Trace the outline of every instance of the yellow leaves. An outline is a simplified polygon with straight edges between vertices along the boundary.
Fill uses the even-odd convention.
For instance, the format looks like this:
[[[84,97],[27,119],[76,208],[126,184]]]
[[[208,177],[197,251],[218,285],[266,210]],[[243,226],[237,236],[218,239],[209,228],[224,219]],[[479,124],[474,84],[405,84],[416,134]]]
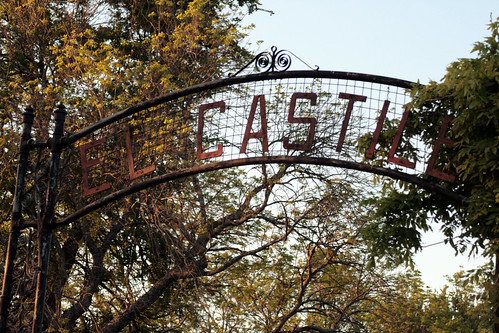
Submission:
[[[172,7],[175,5],[176,1],[172,0],[156,0],[156,4],[159,6]]]
[[[153,35],[150,39],[150,43],[151,51],[156,49],[160,49],[162,44],[164,43],[164,39],[166,38],[166,34],[164,32],[160,32],[158,33]]]
[[[73,77],[79,77],[95,66],[99,54],[106,53],[106,46],[98,44],[95,40],[95,35],[91,30],[87,29],[86,31],[80,32],[74,30],[69,34],[62,37],[59,43],[50,47],[51,52],[55,54],[56,64],[59,70]]]
[[[131,11],[126,7],[118,16],[113,16],[113,7],[105,8],[103,12],[100,4],[89,5],[85,2],[57,2],[45,0],[29,0],[23,1],[5,0],[0,2],[0,12],[10,15],[0,15],[0,25],[11,33],[12,49],[16,52],[16,63],[24,63],[26,76],[10,75],[5,85],[24,103],[37,94],[37,100],[43,100],[46,94],[79,108],[85,109],[84,113],[92,113],[91,120],[95,114],[103,116],[135,103],[167,92],[212,78],[219,73],[234,55],[230,50],[237,42],[240,35],[228,16],[233,15],[221,9],[223,5],[207,0],[177,1],[167,0],[149,1],[150,6],[135,13],[140,1],[130,4]],[[107,22],[102,26],[103,13],[118,21]],[[9,25],[17,28],[9,30]]]

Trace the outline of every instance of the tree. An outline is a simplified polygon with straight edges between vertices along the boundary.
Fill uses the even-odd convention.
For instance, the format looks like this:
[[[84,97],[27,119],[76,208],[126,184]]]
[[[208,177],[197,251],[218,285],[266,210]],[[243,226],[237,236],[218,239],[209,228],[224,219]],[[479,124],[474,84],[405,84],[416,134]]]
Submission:
[[[53,237],[43,329],[49,331],[92,331],[113,332],[124,330],[139,332],[188,330],[197,331],[204,317],[198,318],[200,302],[207,295],[196,293],[212,287],[214,279],[240,263],[237,269],[267,267],[253,258],[266,257],[270,249],[287,250],[289,240],[305,239],[308,245],[300,248],[303,267],[294,267],[289,281],[302,283],[303,291],[324,272],[338,272],[338,267],[328,268],[332,262],[349,268],[350,275],[361,280],[368,275],[357,254],[341,253],[343,246],[352,247],[349,240],[335,238],[323,245],[318,237],[327,233],[328,224],[348,213],[339,209],[349,198],[348,182],[332,181],[335,172],[290,165],[275,165],[219,171],[169,182],[96,211],[57,231]],[[134,1],[8,1],[0,3],[1,45],[1,97],[3,158],[2,183],[3,195],[2,228],[6,235],[10,204],[14,191],[14,164],[23,106],[32,105],[36,111],[33,137],[40,142],[49,138],[51,111],[61,101],[69,110],[67,131],[71,133],[137,102],[220,76],[246,58],[247,53],[241,46],[242,35],[236,10],[246,7],[251,11],[256,9],[257,1],[222,1],[202,0],[180,1],[148,0]],[[22,229],[15,276],[17,295],[13,300],[9,326],[12,331],[27,331],[32,324],[37,264],[33,255],[39,231]],[[35,149],[31,156],[22,217],[28,221],[39,221],[43,211],[47,177],[48,154],[42,149]],[[74,151],[70,151],[63,160],[66,183],[60,185],[58,210],[74,210],[84,205],[80,184],[71,181],[71,173],[81,171],[73,161]],[[192,142],[182,142],[181,133],[174,133],[179,143],[167,158],[157,164],[157,174],[171,170],[172,163],[192,162],[195,157]],[[289,314],[284,318],[277,318],[275,329],[280,329],[294,320],[294,316],[303,312],[303,305],[299,301],[295,307],[282,307]],[[340,314],[338,322],[345,322],[350,316],[347,311],[335,311],[347,299],[339,298],[327,311]],[[326,202],[331,211],[328,216],[314,216],[313,209]],[[158,119],[165,119],[165,110],[159,110]],[[342,285],[349,285],[348,273]],[[326,316],[317,314],[308,321]],[[322,287],[320,292],[327,294],[328,288]]]
[[[472,279],[463,271],[456,273],[452,278],[448,278],[449,283],[440,290],[431,290],[423,285],[418,271],[397,274],[387,279],[387,285],[374,310],[367,315],[365,320],[368,332],[485,332],[489,332],[492,320],[489,301],[487,295],[482,286],[490,277],[486,274],[476,274],[477,279]],[[490,272],[490,267],[483,268]]]
[[[432,81],[427,86],[417,85],[411,92],[413,99],[408,106],[412,110],[409,129],[414,129],[412,135],[419,132],[424,143],[433,147],[437,142],[441,148],[433,170],[439,170],[455,176],[455,180],[440,181],[444,185],[470,199],[467,205],[458,205],[433,193],[423,191],[412,185],[401,184],[401,190],[387,186],[386,195],[376,201],[377,207],[376,218],[377,222],[368,227],[366,233],[371,240],[371,246],[374,256],[388,257],[400,262],[409,260],[412,254],[421,248],[420,232],[430,229],[429,220],[435,220],[447,237],[447,241],[459,252],[464,252],[469,243],[473,250],[481,247],[490,258],[498,255],[499,208],[499,171],[497,167],[499,159],[499,103],[499,20],[495,19],[489,26],[491,34],[485,41],[476,43],[472,51],[478,54],[476,58],[459,60],[450,65],[444,78],[440,83]],[[449,130],[438,135],[443,122],[448,122]],[[489,292],[494,299],[498,296],[497,285]],[[495,299],[495,309],[499,308]]]
[[[70,106],[70,132],[143,99],[216,77],[229,67],[244,59],[246,52],[240,45],[243,35],[240,31],[238,9],[255,10],[258,2],[250,0],[234,2],[230,1],[140,1],[132,3],[124,1],[4,1],[0,4],[1,44],[1,77],[2,151],[4,159],[2,174],[2,220],[7,222],[13,193],[15,144],[19,141],[20,107],[31,104],[36,108],[35,139],[44,140],[48,138],[52,108],[60,101]],[[129,209],[114,207],[94,215],[77,225],[67,227],[54,241],[54,256],[51,268],[53,279],[49,285],[45,326],[57,330],[102,326],[102,320],[109,322],[118,313],[114,308],[124,309],[128,303],[137,304],[136,293],[129,293],[130,281],[121,284],[132,272],[138,276],[136,280],[153,295],[146,306],[140,298],[141,308],[128,313],[107,326],[111,330],[128,325],[180,277],[191,277],[193,261],[175,264],[183,269],[160,271],[161,267],[138,274],[136,265],[116,272],[124,274],[118,279],[110,278],[109,266],[133,263],[137,255],[135,247],[118,246],[119,241],[150,240],[151,251],[165,250],[167,242],[162,232],[150,232],[145,239],[142,230],[137,230],[137,222],[147,214],[133,206]],[[34,293],[33,276],[36,265],[30,253],[35,240],[35,233],[26,230],[20,242],[28,245],[19,252],[18,263],[24,263],[16,273],[20,295],[15,304],[22,311],[11,326],[23,331],[30,325],[32,304],[26,301]],[[44,191],[46,156],[42,153],[33,167],[25,199],[26,207],[25,218],[36,217],[43,205],[41,195]],[[81,204],[67,193],[61,193],[61,203],[70,207]],[[108,296],[105,281],[113,284],[115,297],[113,302],[106,303],[101,300]],[[150,252],[140,268],[144,269],[161,256],[159,252]],[[98,314],[92,318],[91,306],[99,308]],[[108,312],[94,304],[110,305]],[[169,190],[176,191],[181,184],[172,184]],[[264,186],[255,191],[255,196],[264,190]],[[242,217],[238,214],[226,218],[238,219]],[[197,181],[193,179],[193,186],[197,188]],[[158,282],[151,289],[151,281]]]
[[[200,309],[203,324],[197,330],[205,332],[310,332],[362,331],[365,324],[363,317],[383,289],[383,278],[382,273],[367,269],[367,258],[359,234],[361,226],[367,223],[358,212],[355,201],[355,190],[343,185],[343,191],[330,193],[293,220],[295,232],[290,233],[287,240],[256,256],[246,258],[230,269],[206,282]]]
[[[373,312],[372,304],[380,284],[379,273],[366,270],[365,251],[359,244],[358,227],[368,221],[355,206],[359,176],[348,177],[339,170],[291,165],[264,165],[208,173],[169,182],[102,208],[57,231],[53,237],[43,329],[47,331],[113,332],[196,331],[205,324],[215,326],[224,321],[232,325],[248,315],[226,311],[241,296],[244,301],[256,295],[273,306],[260,312],[262,320],[245,324],[271,331],[330,331],[338,327],[362,330],[362,314]],[[29,104],[35,108],[34,138],[40,142],[49,138],[51,111],[61,101],[69,110],[67,131],[71,133],[139,101],[218,77],[245,59],[248,54],[241,44],[240,10],[257,10],[258,2],[254,0],[191,0],[179,1],[153,0],[123,1],[119,0],[25,1],[5,0],[0,5],[0,85],[0,105],[2,124],[2,229],[6,234],[10,203],[14,192],[14,163],[21,122],[20,109]],[[11,331],[27,331],[33,320],[33,298],[38,267],[33,253],[40,230],[22,229],[15,273],[17,296],[12,301]],[[42,214],[46,189],[48,157],[44,149],[35,149],[31,155],[22,217],[27,221],[39,221]],[[81,171],[74,159],[75,152],[71,148],[63,160],[66,183],[61,184],[57,209],[73,211],[86,203],[79,184],[71,181],[71,173]],[[156,164],[158,175],[172,169],[172,163],[191,163],[195,158],[194,145],[179,132],[171,134],[176,140],[169,156]],[[240,277],[243,272],[260,278],[262,283],[252,285]],[[187,106],[180,116],[190,127],[189,107],[194,101],[182,100]],[[246,305],[252,312],[269,304],[255,302]],[[166,108],[159,110],[151,124],[169,114]],[[118,162],[115,156],[107,155],[108,162]],[[150,163],[145,157],[137,163]],[[144,147],[152,144],[141,140]],[[246,292],[238,295],[238,288]]]

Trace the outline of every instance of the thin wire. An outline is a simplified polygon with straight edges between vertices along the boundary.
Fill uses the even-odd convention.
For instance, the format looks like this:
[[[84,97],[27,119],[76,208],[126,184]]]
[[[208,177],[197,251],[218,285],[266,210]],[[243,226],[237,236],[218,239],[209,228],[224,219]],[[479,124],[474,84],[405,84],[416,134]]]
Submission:
[[[426,245],[420,246],[423,248],[425,248],[441,244],[445,243],[445,240],[442,241]]]

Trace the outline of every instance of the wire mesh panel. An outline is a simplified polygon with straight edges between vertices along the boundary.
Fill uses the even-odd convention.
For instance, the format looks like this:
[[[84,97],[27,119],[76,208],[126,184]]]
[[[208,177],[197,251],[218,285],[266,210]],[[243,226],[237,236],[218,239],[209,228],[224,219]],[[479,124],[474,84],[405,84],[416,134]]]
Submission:
[[[407,125],[412,113],[404,107],[410,99],[406,89],[412,85],[406,81],[349,73],[302,71],[301,72],[267,73],[223,80],[199,86],[153,100],[136,107],[128,109],[70,137],[72,148],[66,159],[71,168],[66,168],[66,183],[75,194],[81,196],[84,205],[117,191],[159,176],[204,165],[266,157],[270,160],[274,157],[302,157],[338,160],[399,170],[407,174],[418,175],[425,173],[432,150]]]

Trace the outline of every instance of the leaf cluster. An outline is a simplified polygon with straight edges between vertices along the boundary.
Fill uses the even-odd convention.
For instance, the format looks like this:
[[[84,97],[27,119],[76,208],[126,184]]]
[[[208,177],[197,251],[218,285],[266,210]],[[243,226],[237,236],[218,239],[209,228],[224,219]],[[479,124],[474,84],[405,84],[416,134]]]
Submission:
[[[429,230],[429,219],[435,220],[447,238],[448,242],[461,252],[472,239],[472,248],[480,247],[486,249],[489,256],[497,252],[497,239],[499,228],[499,84],[499,18],[489,25],[491,35],[482,42],[476,43],[473,51],[475,58],[461,59],[451,64],[441,82],[431,82],[427,85],[417,85],[410,91],[413,99],[408,106],[412,110],[407,127],[420,135],[424,143],[432,148],[435,144],[440,127],[445,116],[452,116],[454,119],[446,136],[454,145],[443,145],[434,168],[456,176],[456,181],[452,182],[438,181],[442,185],[470,199],[468,205],[462,206],[435,194],[420,190],[415,185],[403,184],[400,189],[389,188],[387,195],[376,201],[375,223],[367,230],[366,234],[371,243],[375,256],[387,254],[399,261],[408,261],[413,253],[421,248],[420,232]]]

